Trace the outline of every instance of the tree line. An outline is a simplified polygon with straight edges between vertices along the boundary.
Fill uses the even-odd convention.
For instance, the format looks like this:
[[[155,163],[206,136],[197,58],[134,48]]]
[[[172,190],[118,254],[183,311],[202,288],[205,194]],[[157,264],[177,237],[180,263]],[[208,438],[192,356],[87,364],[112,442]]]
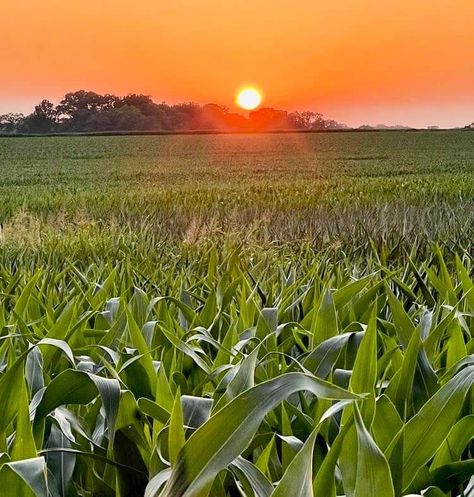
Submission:
[[[331,120],[325,119],[322,114],[310,111],[289,113],[285,111],[272,108],[263,108],[250,112],[248,117],[230,111],[227,107],[216,104],[201,105],[191,102],[172,105],[154,102],[150,96],[139,94],[130,94],[124,97],[108,94],[103,95],[90,91],[82,90],[66,94],[57,106],[48,100],[44,100],[34,107],[34,111],[28,115],[13,113],[0,115],[0,134],[42,134],[68,132],[171,131],[213,130],[226,131],[295,129],[308,130],[346,129],[346,126]]]

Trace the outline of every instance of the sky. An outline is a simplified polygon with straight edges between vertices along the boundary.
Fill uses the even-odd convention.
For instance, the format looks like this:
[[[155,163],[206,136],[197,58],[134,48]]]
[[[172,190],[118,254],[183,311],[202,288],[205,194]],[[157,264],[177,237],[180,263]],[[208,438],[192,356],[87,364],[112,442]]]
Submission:
[[[132,92],[150,94],[156,101],[177,102],[219,103],[233,108],[236,91],[244,85],[254,85],[264,93],[263,105],[289,110],[313,110],[352,126],[363,124],[404,124],[419,127],[434,125],[445,127],[463,126],[474,121],[474,0],[134,0],[0,0],[0,113],[15,111],[28,112],[44,97],[57,103],[66,92],[82,89],[122,95]]]

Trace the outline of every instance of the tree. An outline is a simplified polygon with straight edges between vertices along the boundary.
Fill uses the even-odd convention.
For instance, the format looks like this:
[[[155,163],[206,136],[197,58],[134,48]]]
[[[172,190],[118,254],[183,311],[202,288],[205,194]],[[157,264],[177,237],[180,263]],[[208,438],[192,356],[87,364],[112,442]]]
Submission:
[[[130,94],[122,98],[117,99],[114,105],[115,108],[120,108],[126,106],[135,108],[139,110],[142,115],[148,116],[152,116],[156,115],[159,110],[157,104],[154,103],[150,96],[141,94]]]
[[[18,113],[7,113],[9,114],[0,115],[0,132],[7,133],[15,133],[19,128],[23,122],[25,118],[24,114]]]
[[[142,131],[152,129],[154,121],[152,117],[144,115],[139,108],[129,105],[125,105],[120,107],[111,109],[98,113],[93,114],[88,124],[89,128],[102,131]]]
[[[333,130],[338,129],[343,129],[347,128],[347,126],[339,123],[337,121],[333,120],[324,120],[323,127],[319,129]]]
[[[107,94],[103,95],[90,91],[81,90],[67,93],[56,107],[48,100],[44,100],[36,106],[34,112],[26,117],[20,114],[7,114],[0,117],[0,132],[9,133],[20,132],[31,133],[46,133],[54,131],[87,132],[138,130],[142,131],[165,130],[173,131],[184,130],[230,130],[239,131],[243,130],[300,129],[338,129],[344,127],[335,121],[323,119],[322,114],[308,111],[291,113],[273,108],[262,108],[250,113],[248,118],[240,114],[230,112],[228,107],[212,103],[201,106],[192,102],[169,105],[164,102],[155,103],[149,95],[131,93],[123,97]]]
[[[200,129],[210,130],[217,129],[226,129],[227,127],[226,119],[229,113],[229,108],[217,104],[211,103],[203,106],[200,110],[200,115],[198,125]]]
[[[255,111],[249,113],[249,120],[251,128],[259,130],[283,129],[289,127],[288,118],[288,113],[285,111],[279,110],[272,108],[261,108]]]
[[[112,94],[101,95],[91,91],[78,91],[66,94],[64,98],[57,107],[57,112],[64,124],[64,128],[79,131],[87,131],[87,124],[94,114],[113,108],[120,99]]]
[[[67,93],[64,98],[57,107],[58,112],[66,116],[74,117],[78,112],[87,110],[88,111],[100,111],[112,108],[116,102],[120,100],[118,97],[109,94],[101,95],[91,91],[80,90],[75,92]]]
[[[26,117],[22,122],[19,130],[31,133],[47,133],[55,130],[56,125],[58,121],[58,115],[53,103],[48,100],[44,100],[37,105],[36,104],[34,112]]]
[[[199,129],[199,122],[202,110],[202,108],[197,104],[192,102],[183,103],[174,105],[169,108],[169,116],[170,120],[169,125],[171,130],[190,130]]]
[[[289,115],[290,122],[295,128],[300,129],[325,129],[325,121],[322,114],[310,111],[306,111],[302,112],[295,112]]]

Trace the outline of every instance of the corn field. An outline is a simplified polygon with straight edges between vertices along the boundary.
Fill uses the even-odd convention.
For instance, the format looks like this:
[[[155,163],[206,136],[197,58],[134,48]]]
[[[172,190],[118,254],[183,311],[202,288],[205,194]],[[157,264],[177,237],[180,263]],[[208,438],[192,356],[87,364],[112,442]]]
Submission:
[[[320,134],[303,138],[299,136],[29,138],[0,140],[0,320],[0,497],[406,497],[474,497],[474,226],[473,133],[441,133]]]
[[[359,273],[323,257],[300,274],[282,264],[279,277],[262,285],[252,275],[260,270],[247,265],[236,250],[220,259],[212,250],[203,263],[207,269],[197,279],[175,271],[156,269],[153,276],[141,276],[126,264],[82,267],[69,262],[62,267],[3,264],[0,269],[1,329],[0,427],[2,496],[82,496],[211,497],[236,496],[261,497],[331,495],[392,497],[410,494],[436,496],[473,495],[474,367],[472,258],[467,253],[447,262],[440,247],[434,247],[431,260],[418,267],[409,261],[395,270],[373,260]]]

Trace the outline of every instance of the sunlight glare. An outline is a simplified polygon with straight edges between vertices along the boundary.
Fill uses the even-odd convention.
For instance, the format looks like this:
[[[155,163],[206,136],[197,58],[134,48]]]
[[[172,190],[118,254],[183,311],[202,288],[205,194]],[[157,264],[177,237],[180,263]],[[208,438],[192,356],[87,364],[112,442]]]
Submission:
[[[237,93],[236,103],[238,106],[246,110],[252,110],[258,107],[262,100],[262,96],[260,92],[256,88],[250,87],[246,87]]]

